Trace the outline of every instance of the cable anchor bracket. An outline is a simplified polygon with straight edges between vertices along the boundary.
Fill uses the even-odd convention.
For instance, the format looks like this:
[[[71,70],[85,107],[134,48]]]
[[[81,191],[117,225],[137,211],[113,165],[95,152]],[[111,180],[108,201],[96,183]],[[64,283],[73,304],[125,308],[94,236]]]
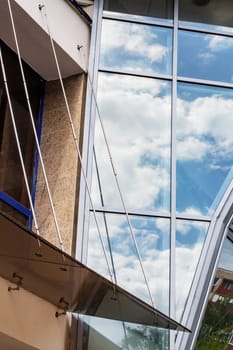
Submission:
[[[66,315],[67,312],[69,307],[69,304],[62,296],[59,301],[58,311],[56,311],[55,316],[57,318],[63,315]],[[62,311],[59,311],[60,310]]]
[[[19,275],[15,272],[14,272],[12,276],[14,278],[12,279],[16,279],[14,280],[16,281],[11,283],[15,283],[16,287],[12,287],[10,286],[8,287],[8,291],[13,291],[20,290],[20,288],[22,285],[22,283],[23,277]]]
[[[43,4],[39,4],[38,7],[41,12],[42,10],[45,6],[44,4]]]

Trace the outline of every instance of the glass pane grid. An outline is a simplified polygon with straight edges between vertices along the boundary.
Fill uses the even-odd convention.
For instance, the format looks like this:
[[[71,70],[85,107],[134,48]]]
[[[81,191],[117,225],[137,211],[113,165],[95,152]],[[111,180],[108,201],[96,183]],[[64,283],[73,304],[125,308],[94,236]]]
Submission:
[[[179,0],[180,5],[173,24],[173,4],[170,17],[160,14],[160,20],[154,14],[154,20],[137,7],[144,6],[147,2],[137,2],[105,1],[100,54],[98,98],[101,112],[107,128],[114,156],[119,166],[119,177],[126,200],[126,206],[130,213],[136,212],[135,216],[131,215],[137,240],[142,250],[143,262],[147,265],[147,252],[151,250],[148,245],[143,249],[143,242],[150,234],[151,222],[170,222],[167,231],[163,228],[158,235],[171,242],[170,221],[175,222],[175,245],[160,248],[155,238],[158,232],[154,226],[154,253],[156,252],[158,261],[153,254],[151,269],[156,268],[161,263],[160,259],[167,249],[168,257],[165,278],[161,285],[164,300],[154,288],[153,272],[149,277],[150,284],[159,306],[168,312],[170,300],[175,303],[176,318],[181,319],[187,303],[197,269],[201,260],[208,230],[212,217],[232,179],[232,149],[231,132],[232,128],[233,74],[232,66],[233,40],[231,11],[233,3],[229,1]],[[110,243],[105,240],[106,246],[110,246],[120,282],[127,288],[132,288],[132,280],[127,284],[131,268],[130,261],[136,259],[135,251],[125,237],[121,239],[128,230],[124,224],[125,218],[113,184],[109,179],[103,162],[99,155],[97,160],[104,191],[104,204],[96,201],[96,206],[101,212],[97,215],[106,215],[108,224],[111,228]],[[147,87],[149,80],[159,83],[167,79],[167,94]],[[157,167],[162,167],[167,172],[169,181],[165,182],[162,191],[156,195],[153,189],[158,188],[165,174],[155,172]],[[176,188],[174,194],[176,198],[176,210],[171,212],[170,187],[176,181]],[[104,154],[100,140],[100,132],[96,129],[95,146],[98,154]],[[176,163],[171,178],[171,147],[175,146]],[[137,102],[145,95],[153,97],[146,100],[140,114]],[[157,100],[168,96],[166,104],[167,108],[165,114]],[[148,110],[150,105],[154,108],[153,123],[148,123]],[[131,291],[145,299],[146,292],[136,288]],[[157,141],[151,144],[152,148],[142,148],[148,141],[148,136]],[[149,167],[152,171],[147,180],[143,173],[144,167]],[[121,241],[126,242],[130,253],[126,254],[121,246]],[[223,6],[225,12],[221,17],[216,9]],[[169,349],[169,342],[161,344],[161,349]],[[177,56],[177,67],[172,67],[172,59]],[[136,177],[137,191],[131,191]],[[175,257],[175,268],[171,266],[171,256]],[[160,213],[165,211],[168,217],[159,218]],[[95,179],[92,190],[98,192]],[[136,153],[137,138],[141,149]],[[132,331],[134,341],[135,332],[141,333],[138,328]],[[117,346],[123,349],[127,346],[124,342]],[[175,282],[175,296],[170,295],[174,291],[172,282]],[[151,349],[149,343],[145,343],[145,349]],[[145,227],[138,223],[149,222]],[[138,176],[135,170],[140,165]],[[145,236],[138,234],[141,229]],[[147,332],[145,331],[142,338],[145,339]],[[139,285],[144,282],[138,278]],[[121,273],[123,260],[125,265]],[[131,106],[130,93],[133,97]],[[137,134],[137,123],[140,127]],[[167,133],[163,134],[163,126]],[[162,152],[156,155],[158,149]],[[161,158],[161,153],[167,157]],[[108,191],[114,197],[110,198]],[[148,199],[153,194],[154,199]],[[166,280],[167,286],[162,284]]]

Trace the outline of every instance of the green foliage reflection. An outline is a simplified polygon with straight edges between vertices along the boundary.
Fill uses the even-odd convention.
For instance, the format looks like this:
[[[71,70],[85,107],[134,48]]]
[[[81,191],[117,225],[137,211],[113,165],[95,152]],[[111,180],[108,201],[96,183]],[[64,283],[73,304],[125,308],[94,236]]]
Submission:
[[[127,326],[125,330],[125,337],[121,345],[123,350],[169,350],[168,341],[168,332],[167,330],[149,327],[143,326],[138,326],[134,328]]]
[[[204,350],[208,349],[213,350],[224,350],[228,349],[228,343],[230,338],[232,334],[233,322],[233,314],[232,299],[228,297],[223,298],[215,302],[209,301],[206,312],[199,335],[195,349],[196,350]]]

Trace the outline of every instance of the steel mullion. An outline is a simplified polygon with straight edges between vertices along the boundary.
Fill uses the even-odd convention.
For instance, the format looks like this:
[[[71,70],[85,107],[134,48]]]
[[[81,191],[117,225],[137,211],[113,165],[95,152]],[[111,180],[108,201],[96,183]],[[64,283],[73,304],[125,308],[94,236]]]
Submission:
[[[171,219],[171,214],[157,211],[153,211],[136,209],[131,209],[128,211],[130,215],[146,217],[155,217],[160,218]],[[207,216],[196,216],[188,215],[176,214],[176,219],[183,220],[195,221],[200,222],[206,222],[210,223],[212,218]],[[99,206],[101,207],[95,207],[95,211],[98,212],[110,214],[114,214],[119,215],[124,214],[124,211],[121,209],[108,207],[104,206]],[[92,211],[92,209],[89,210]]]
[[[111,19],[117,21],[125,22],[129,23],[142,24],[155,26],[159,26],[167,28],[173,28],[173,24],[171,19],[169,24],[169,20],[165,19],[160,21],[161,20],[156,20],[150,19],[144,16],[139,17],[141,16],[120,13],[116,13],[105,11],[103,13],[103,19]]]
[[[176,252],[176,187],[176,112],[177,90],[177,71],[178,49],[178,0],[174,0],[174,16],[173,39],[173,48],[172,85],[172,89],[171,124],[171,222],[170,253],[170,294],[169,298],[170,304],[170,316],[175,318],[176,312],[176,307],[175,309],[176,299],[176,287],[175,289],[176,281],[176,268],[175,264],[176,260],[175,256]],[[175,350],[175,332],[170,331],[170,350]]]
[[[178,76],[177,79],[178,82],[188,83],[204,85],[208,86],[219,87],[232,89],[233,88],[233,84],[231,83],[224,82],[220,81],[214,81],[202,79]]]
[[[90,86],[89,79],[87,79],[87,91],[84,123],[83,148],[82,159],[83,163],[86,168],[86,174],[89,186],[91,186],[92,172],[93,154],[95,119],[95,103],[92,92],[92,87]],[[80,187],[80,191],[79,198],[82,198],[82,201],[79,201],[79,217],[77,229],[75,248],[76,250],[75,257],[85,263],[87,259],[89,222],[89,210],[90,204],[85,184],[84,178],[81,174]],[[94,88],[95,89],[97,84],[98,70],[98,61],[99,57],[95,52],[99,52],[100,44],[102,14],[103,0],[96,0],[94,7],[94,15],[92,31],[91,49],[89,57],[89,67],[88,72]]]
[[[158,79],[162,80],[171,81],[172,79],[172,75],[155,73],[153,74],[145,74],[135,73],[124,70],[119,71],[119,70],[113,68],[101,67],[99,70],[99,72],[114,74],[124,75],[131,76],[146,78],[153,79]]]
[[[210,28],[206,29],[204,27],[188,26],[181,24],[180,23],[178,27],[181,31],[182,30],[193,32],[196,32],[206,34],[222,36],[227,37],[233,37],[233,32],[231,31],[223,31],[211,30]]]

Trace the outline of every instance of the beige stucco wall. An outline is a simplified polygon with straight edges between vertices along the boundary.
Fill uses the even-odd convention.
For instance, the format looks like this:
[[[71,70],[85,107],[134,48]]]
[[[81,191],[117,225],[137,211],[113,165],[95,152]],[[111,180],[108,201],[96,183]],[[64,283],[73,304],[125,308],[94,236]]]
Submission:
[[[69,315],[63,316],[57,318],[55,317],[56,307],[31,293],[21,289],[18,291],[8,291],[8,286],[12,286],[12,284],[0,277],[0,284],[1,296],[0,303],[1,307],[0,318],[0,328],[1,332],[0,336],[0,348],[3,349],[3,339],[1,337],[3,335],[14,338],[14,342],[11,339],[11,343],[20,342],[17,349],[26,349],[26,343],[29,347],[42,350],[69,350],[69,339],[70,319]]]
[[[66,252],[71,253],[73,232],[75,232],[75,218],[76,194],[78,187],[79,170],[77,152],[71,131],[66,108],[60,84],[57,80],[47,83],[43,119],[41,146],[41,150],[43,157],[57,217],[60,228],[65,250]],[[54,223],[50,208],[43,175],[39,165],[36,195],[35,208],[39,225],[40,234],[54,244],[59,246]],[[85,82],[85,74],[65,78],[64,83],[69,105],[71,112],[74,125],[79,141],[81,145],[81,138],[80,133],[84,108]]]

